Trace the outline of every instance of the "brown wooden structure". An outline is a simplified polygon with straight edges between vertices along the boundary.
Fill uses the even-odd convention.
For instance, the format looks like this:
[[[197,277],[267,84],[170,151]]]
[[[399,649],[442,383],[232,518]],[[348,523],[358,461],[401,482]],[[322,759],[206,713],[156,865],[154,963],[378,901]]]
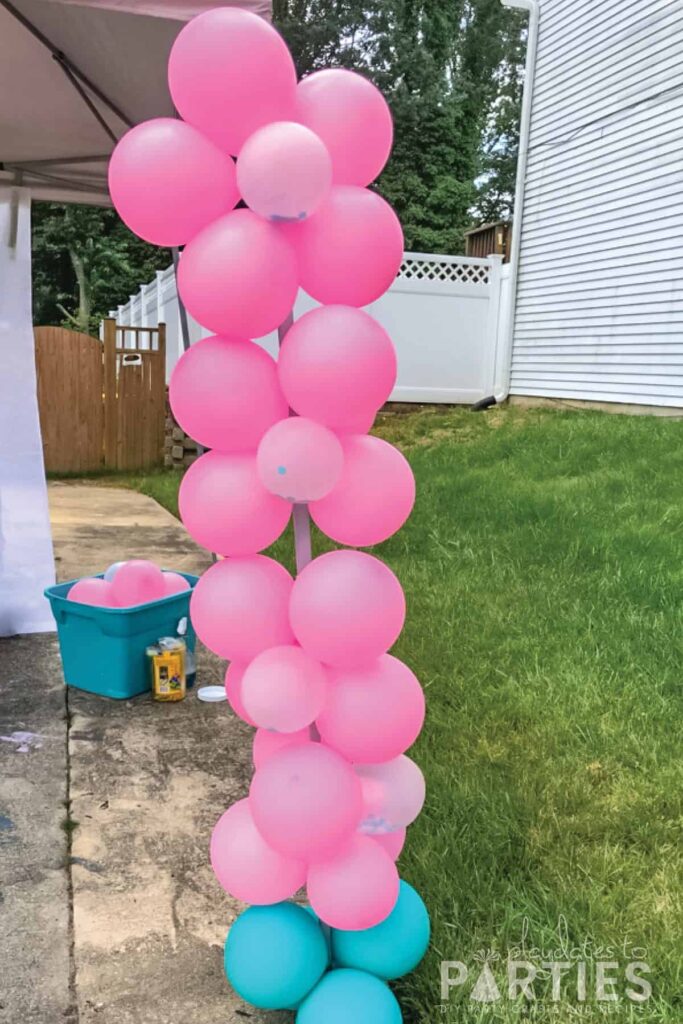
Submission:
[[[465,232],[466,256],[485,258],[490,255],[503,255],[503,262],[508,263],[510,258],[511,222],[500,221],[473,228]]]
[[[165,410],[165,324],[152,327],[118,326],[112,318],[104,321],[104,341],[59,327],[35,327],[37,385],[45,463],[47,472],[72,473],[96,471],[100,469],[137,470],[159,465],[163,457]]]

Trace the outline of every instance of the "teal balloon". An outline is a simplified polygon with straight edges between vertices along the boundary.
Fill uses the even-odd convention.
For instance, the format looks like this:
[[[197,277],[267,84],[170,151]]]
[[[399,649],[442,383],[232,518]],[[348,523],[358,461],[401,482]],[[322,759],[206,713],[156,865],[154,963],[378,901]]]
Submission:
[[[328,950],[328,963],[331,963],[332,956],[331,945],[331,927],[322,921],[310,905],[304,903],[303,909],[312,916],[317,923],[322,932],[325,939]]]
[[[318,924],[306,910],[294,903],[284,902],[275,905],[250,907],[233,924],[226,939],[224,958],[225,973],[232,986],[245,1001],[263,1009],[283,1009],[297,1005],[307,995],[320,979],[328,965],[328,951],[324,936]]]
[[[398,900],[393,910],[385,920],[372,928],[356,931],[332,929],[332,961],[338,966],[357,968],[387,980],[398,978],[412,971],[422,959],[429,945],[430,931],[430,920],[424,902],[413,887],[403,880],[400,884]]]
[[[331,928],[321,920],[311,906],[303,903],[302,907],[316,922],[322,933],[326,943],[327,951],[327,966],[331,966]],[[298,1010],[303,1000],[297,1002],[287,1006],[286,1009],[294,1011]]]
[[[296,1024],[402,1024],[403,1018],[398,1002],[386,983],[368,973],[353,969],[334,969],[323,978],[302,1003],[297,1013]]]

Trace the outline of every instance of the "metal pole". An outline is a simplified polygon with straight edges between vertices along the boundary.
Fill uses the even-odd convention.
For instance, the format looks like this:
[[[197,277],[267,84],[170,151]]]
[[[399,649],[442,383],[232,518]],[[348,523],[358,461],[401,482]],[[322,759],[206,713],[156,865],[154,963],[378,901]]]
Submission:
[[[295,553],[297,573],[301,572],[312,559],[312,549],[310,525],[310,517],[307,504],[303,503],[296,503],[293,507],[293,517]]]
[[[187,312],[181,297],[178,286],[178,277],[179,251],[176,246],[171,249],[176,287],[176,294],[178,306],[183,347],[186,352],[190,347],[189,326]]]
[[[306,503],[295,503],[293,507],[293,519],[295,554],[297,573],[301,572],[312,559],[312,548],[309,511]],[[278,329],[278,340],[281,347],[285,336],[292,325],[294,320],[292,311]]]

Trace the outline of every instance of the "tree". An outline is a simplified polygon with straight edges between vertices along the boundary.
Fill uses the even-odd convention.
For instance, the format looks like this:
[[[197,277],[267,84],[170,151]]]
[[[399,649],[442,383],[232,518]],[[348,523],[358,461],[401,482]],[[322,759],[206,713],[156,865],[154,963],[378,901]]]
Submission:
[[[275,0],[274,19],[290,45],[300,74],[306,74],[322,66],[345,66],[367,74],[387,96],[395,120],[395,142],[392,158],[375,186],[393,204],[402,220],[407,249],[429,252],[461,252],[464,240],[463,232],[482,205],[489,212],[502,205],[497,190],[505,199],[510,166],[515,166],[514,136],[510,127],[516,120],[519,103],[516,74],[522,19],[493,0],[369,0],[364,5],[352,0],[332,5],[325,0]],[[507,179],[493,163],[504,154]],[[505,124],[495,115],[505,113]]]
[[[374,187],[392,203],[402,221],[407,250],[455,254],[463,250],[465,229],[474,221],[496,220],[510,215],[513,197],[525,44],[525,15],[503,8],[499,0],[289,0],[274,0],[274,21],[289,43],[300,76],[327,66],[348,67],[369,76],[386,95],[395,120],[395,144],[390,161]],[[101,317],[171,261],[170,252],[150,246],[133,236],[111,210],[54,204],[34,204],[34,322],[65,323],[94,332]]]
[[[81,331],[96,333],[99,322],[112,307],[123,301],[144,282],[154,276],[155,270],[167,267],[171,260],[170,252],[144,243],[128,230],[113,210],[85,206],[50,203],[33,203],[33,299],[34,323],[51,324],[65,324]]]
[[[474,210],[477,220],[482,223],[500,220],[511,220],[513,211],[519,140],[519,124],[523,89],[527,34],[526,22],[521,12],[511,12],[503,58],[496,71],[496,94],[490,109],[482,141],[482,174],[477,183],[477,194]]]

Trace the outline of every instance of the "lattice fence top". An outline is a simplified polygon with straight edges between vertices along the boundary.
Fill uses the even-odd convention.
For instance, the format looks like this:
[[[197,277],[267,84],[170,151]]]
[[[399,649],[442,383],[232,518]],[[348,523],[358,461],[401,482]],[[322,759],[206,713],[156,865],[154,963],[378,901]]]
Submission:
[[[491,279],[491,261],[476,257],[461,257],[435,254],[405,253],[397,276],[398,280],[434,283],[476,285],[485,286],[489,284]],[[119,323],[135,324],[141,316],[143,309],[147,314],[154,311],[159,290],[163,301],[175,297],[175,279],[173,266],[169,266],[165,271],[157,273],[155,281],[141,287],[141,291],[130,299],[128,303],[111,312],[110,316],[117,319]],[[146,301],[143,308],[143,293]]]
[[[405,280],[483,285],[489,284],[490,264],[462,262],[454,258],[447,261],[437,258],[414,257],[406,255],[401,265],[398,277]]]

